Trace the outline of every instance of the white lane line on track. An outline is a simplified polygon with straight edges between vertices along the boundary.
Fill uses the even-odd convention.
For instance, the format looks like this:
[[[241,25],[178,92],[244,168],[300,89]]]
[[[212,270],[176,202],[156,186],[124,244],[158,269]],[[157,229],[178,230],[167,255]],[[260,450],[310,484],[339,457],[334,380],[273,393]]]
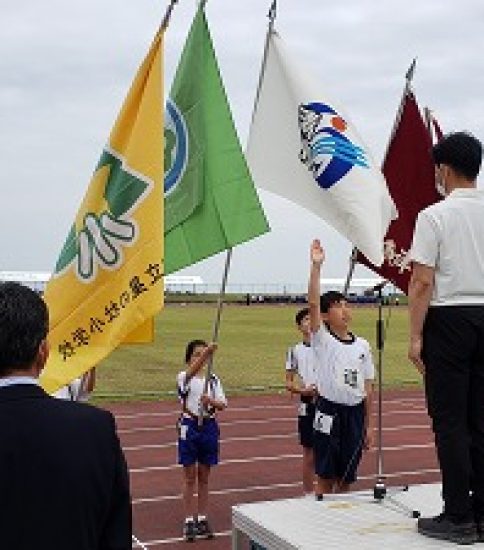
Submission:
[[[225,444],[233,442],[248,442],[268,440],[287,439],[292,439],[297,438],[297,432],[290,432],[292,433],[278,434],[262,434],[257,436],[237,437],[225,438],[220,440],[220,444]],[[165,449],[176,448],[178,442],[174,441],[166,444],[150,444],[134,446],[123,446],[123,451],[128,452],[144,451],[151,449]],[[422,424],[420,425],[404,425],[393,427],[383,427],[382,432],[391,432],[405,430],[421,430],[419,429],[430,430],[430,424]]]
[[[286,454],[288,455],[270,456],[264,456],[236,459],[231,459],[219,462],[218,467],[234,464],[244,464],[256,462],[275,462],[283,460],[301,459],[301,454]],[[154,471],[164,471],[177,470],[182,467],[178,464],[170,464],[172,465],[160,466],[152,466],[141,468],[133,468],[129,470],[129,474],[148,473]],[[383,447],[384,452],[406,451],[413,450],[434,448],[434,442],[427,444],[420,444],[406,445],[391,447]],[[368,453],[375,453],[374,448]]]
[[[122,414],[118,414],[114,413],[117,419],[131,419],[147,417],[160,417],[176,415],[179,413],[178,409],[174,409],[169,411],[159,412],[134,413]],[[239,412],[243,412],[269,408],[274,409],[295,409],[295,401],[291,404],[279,405],[272,405],[268,404],[264,405],[258,405],[243,407],[230,407],[229,411]],[[398,403],[407,405],[416,403],[417,401],[420,405],[426,401],[424,397],[409,398],[384,399],[383,404],[385,405],[396,404]]]
[[[115,415],[117,419],[131,419],[147,417],[161,417],[177,415],[180,413],[178,408],[170,411],[160,412],[147,413],[143,413],[123,414]],[[269,406],[260,405],[256,405],[251,407],[230,407],[230,412],[243,412],[257,410],[261,409],[266,410]],[[271,409],[296,409],[296,404],[289,404],[287,405],[278,405],[270,406]]]
[[[220,427],[237,425],[244,424],[260,424],[289,422],[289,421],[293,422],[297,421],[295,415],[290,417],[277,417],[265,419],[242,420],[238,420],[231,422],[220,422],[218,423]],[[175,429],[174,425],[167,425],[169,426],[137,428],[124,430],[118,430],[118,434],[130,434],[138,432],[143,432],[164,431],[169,430],[174,431]]]
[[[296,422],[296,416],[291,416],[289,417],[278,417],[259,419],[254,419],[219,422],[219,426],[222,427],[239,425],[276,423],[291,422]],[[132,434],[140,432],[161,432],[170,430],[174,430],[174,425],[170,424],[165,426],[143,427],[127,429],[118,429],[118,434]],[[411,409],[413,410],[391,411],[384,411],[382,415],[386,418],[391,415],[407,415],[421,413],[426,413],[425,409]],[[378,416],[375,411],[371,416]]]
[[[301,482],[285,483],[260,486],[253,486],[237,488],[231,488],[222,490],[210,491],[210,495],[217,495],[219,496],[228,494],[258,492],[301,487]],[[166,501],[181,500],[183,495],[177,494],[175,495],[168,495],[156,497],[149,497],[133,499],[131,504],[135,505],[157,503]],[[394,472],[385,475],[385,478],[411,477],[439,473],[440,469],[424,469],[421,470]],[[357,477],[359,481],[364,481],[376,479],[376,474]]]
[[[233,442],[249,442],[265,440],[286,439],[293,439],[297,437],[297,431],[292,433],[282,434],[266,434],[250,437],[237,437],[221,439],[219,444],[223,444]],[[123,451],[141,451],[149,449],[154,449],[177,448],[177,442],[175,441],[165,444],[153,444],[129,447],[123,447]]]
[[[162,539],[150,541],[141,541],[143,545],[147,547],[154,546],[170,544],[185,542],[184,538],[180,537],[173,538],[167,539]],[[215,538],[227,537],[232,535],[232,530],[227,530],[229,531],[215,532]],[[132,548],[134,549],[139,548],[139,546],[133,545]]]

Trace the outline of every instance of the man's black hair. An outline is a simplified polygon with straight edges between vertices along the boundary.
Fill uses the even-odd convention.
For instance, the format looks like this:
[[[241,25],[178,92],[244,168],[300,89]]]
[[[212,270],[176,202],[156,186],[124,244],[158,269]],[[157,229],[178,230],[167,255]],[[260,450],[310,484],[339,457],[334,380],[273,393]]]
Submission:
[[[482,145],[480,141],[471,134],[466,132],[456,132],[447,135],[438,143],[434,146],[432,151],[434,163],[438,166],[443,164],[451,167],[456,173],[470,181],[474,181],[480,170],[482,159]]]
[[[201,346],[207,347],[207,342],[203,340],[199,339],[195,339],[195,340],[190,341],[187,345],[185,353],[185,363],[188,364],[191,359],[193,354],[196,347]]]
[[[335,291],[329,291],[322,294],[320,298],[320,309],[321,313],[327,313],[332,305],[340,302],[346,300],[345,296],[341,292]]]
[[[27,287],[15,282],[0,283],[0,376],[7,376],[11,370],[27,370],[32,364],[37,355],[40,343],[47,337],[49,319],[47,307],[42,298],[34,291]]]
[[[309,308],[306,307],[298,311],[295,317],[295,321],[298,326],[300,326],[301,323],[304,318],[305,317],[309,315]]]

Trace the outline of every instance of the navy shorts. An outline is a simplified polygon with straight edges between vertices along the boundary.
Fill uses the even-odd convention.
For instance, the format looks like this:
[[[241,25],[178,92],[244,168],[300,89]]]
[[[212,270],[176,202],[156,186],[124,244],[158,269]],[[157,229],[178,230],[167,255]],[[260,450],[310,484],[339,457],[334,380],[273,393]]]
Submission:
[[[306,448],[313,448],[314,438],[313,431],[314,433],[313,423],[314,425],[315,405],[313,402],[306,402],[302,401],[299,405],[298,422],[298,426],[299,440],[301,445]]]
[[[357,405],[351,406],[334,403],[320,396],[317,401],[314,425],[314,437],[315,471],[318,476],[327,479],[336,479],[346,483],[353,483],[356,479],[357,468],[361,459],[364,439],[364,427],[365,411],[363,402]]]
[[[178,463],[184,466],[189,466],[197,463],[212,466],[218,464],[219,456],[219,429],[217,421],[213,418],[204,419],[201,426],[198,425],[198,419],[181,417],[179,425],[178,450]]]

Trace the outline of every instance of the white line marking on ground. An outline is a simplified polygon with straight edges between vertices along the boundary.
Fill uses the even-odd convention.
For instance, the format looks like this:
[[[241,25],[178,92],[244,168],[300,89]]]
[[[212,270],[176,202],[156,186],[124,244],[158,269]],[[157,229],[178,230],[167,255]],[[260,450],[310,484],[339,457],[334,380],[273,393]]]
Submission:
[[[239,425],[249,425],[253,424],[257,425],[271,423],[295,422],[296,418],[294,415],[289,417],[278,417],[259,419],[254,419],[219,422],[219,426],[223,427]],[[174,425],[170,425],[151,427],[144,427],[125,429],[118,429],[118,434],[132,434],[140,432],[156,432],[171,431],[175,430]],[[388,411],[384,411],[383,415],[387,418],[391,415],[407,415],[427,412],[424,409],[418,410]],[[371,416],[378,416],[375,411]]]
[[[248,442],[268,440],[287,439],[294,439],[298,436],[297,432],[290,432],[292,433],[278,434],[262,434],[258,436],[254,436],[225,438],[220,440],[220,444],[226,444],[234,442]],[[123,451],[130,452],[143,451],[153,449],[167,449],[176,448],[178,442],[175,441],[163,444],[150,444],[134,446],[123,446]],[[418,430],[422,429],[426,430],[430,429],[430,424],[423,424],[419,425],[405,425],[393,427],[383,427],[382,432],[391,432],[405,430]]]
[[[232,459],[219,462],[218,467],[234,464],[248,464],[256,462],[276,462],[282,460],[302,459],[300,454],[285,454],[287,455],[271,456],[262,456],[246,458]],[[170,464],[172,465],[142,467],[138,468],[133,468],[129,470],[130,474],[146,473],[154,471],[167,471],[180,469],[182,465],[176,464]],[[391,447],[383,447],[383,452],[405,451],[419,449],[425,449],[434,448],[434,443],[430,443],[428,444],[422,444],[406,445]],[[372,449],[368,453],[374,453],[376,449]]]
[[[179,414],[179,409],[174,409],[169,411],[159,412],[134,413],[128,414],[115,414],[116,419],[132,419],[150,417],[164,417],[175,416]],[[260,409],[265,410],[269,407],[271,410],[290,409],[296,409],[296,401],[294,404],[282,405],[270,405],[270,403],[263,405],[258,405],[243,407],[231,407],[227,410],[231,412],[249,412]],[[383,405],[400,404],[410,405],[418,402],[419,406],[425,402],[425,398],[400,398],[383,401]]]
[[[150,541],[144,541],[143,544],[148,547],[153,546],[161,545],[170,544],[181,542],[185,542],[184,538],[180,537],[176,537],[178,538],[162,539]],[[232,535],[232,530],[227,530],[229,531],[217,532],[215,533],[215,537],[218,538],[223,537],[227,537]],[[131,547],[136,549],[136,546]]]
[[[237,493],[245,493],[267,491],[271,491],[279,489],[295,488],[303,486],[301,482],[283,483],[262,486],[262,485],[235,488],[231,488],[220,490],[210,491],[210,495],[223,495]],[[135,505],[157,503],[166,501],[181,500],[182,496],[180,493],[175,495],[168,495],[133,499],[131,504]],[[440,469],[425,469],[421,470],[393,472],[385,475],[384,478],[414,477],[421,475],[440,473]],[[357,477],[360,482],[377,478],[376,474]]]

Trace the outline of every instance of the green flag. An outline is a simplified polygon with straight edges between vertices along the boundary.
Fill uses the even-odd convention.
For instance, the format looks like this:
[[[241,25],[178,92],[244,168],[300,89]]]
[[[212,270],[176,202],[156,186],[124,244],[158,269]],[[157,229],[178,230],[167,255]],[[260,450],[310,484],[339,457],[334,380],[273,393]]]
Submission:
[[[165,128],[165,274],[169,274],[225,249],[230,248],[266,232],[269,228],[261,206],[238,139],[220,74],[203,8],[199,8],[193,22],[185,45],[166,107]]]

